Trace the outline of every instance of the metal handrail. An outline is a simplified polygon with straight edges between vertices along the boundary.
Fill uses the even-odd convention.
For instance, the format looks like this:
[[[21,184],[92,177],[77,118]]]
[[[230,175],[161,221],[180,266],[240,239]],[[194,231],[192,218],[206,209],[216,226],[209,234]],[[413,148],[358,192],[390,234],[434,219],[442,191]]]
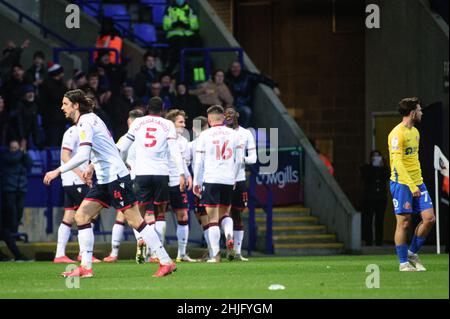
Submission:
[[[198,52],[202,52],[206,53],[206,59],[205,63],[206,73],[206,78],[209,78],[211,74],[211,59],[212,61],[211,54],[213,52],[238,52],[241,65],[244,65],[244,52],[242,48],[238,47],[224,48],[226,47],[220,47],[216,48],[185,48],[181,50],[180,57],[180,78],[183,83],[185,80],[185,57],[186,53]]]
[[[63,43],[69,47],[75,47],[75,45],[70,41],[66,39],[62,36],[56,33],[39,22],[20,10],[6,1],[4,0],[0,0],[0,3],[7,7],[9,9],[13,11],[18,14],[19,18],[19,23],[22,23],[23,18],[24,19],[31,23],[39,28],[45,39],[46,37],[47,39],[47,35],[51,35],[52,36],[59,41]]]

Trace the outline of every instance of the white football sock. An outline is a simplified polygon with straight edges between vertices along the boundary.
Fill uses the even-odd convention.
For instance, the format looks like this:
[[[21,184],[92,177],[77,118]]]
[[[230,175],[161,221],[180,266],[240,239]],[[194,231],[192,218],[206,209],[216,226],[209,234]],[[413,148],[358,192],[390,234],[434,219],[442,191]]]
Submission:
[[[151,250],[154,251],[161,264],[168,264],[172,262],[171,258],[170,258],[159,239],[157,234],[155,230],[151,227],[149,225],[145,225],[145,226],[141,231],[140,233],[145,242],[146,242],[147,246],[151,247]]]
[[[156,232],[158,235],[160,241],[164,246],[165,241],[166,225],[166,221],[156,221],[155,224],[155,228]]]
[[[91,227],[79,230],[78,231],[78,238],[82,259],[81,264],[84,268],[88,269],[92,268],[92,259],[94,243],[94,233],[92,227]]]
[[[186,249],[188,241],[189,230],[189,226],[187,225],[179,225],[178,223],[177,228],[178,250],[178,254],[177,257],[182,257],[186,255]]]
[[[211,258],[213,257],[212,254],[210,241],[209,236],[209,229],[208,227],[205,231],[204,229],[204,237],[207,244],[207,246],[209,253],[209,257]]]
[[[111,243],[112,245],[111,256],[116,257],[118,256],[120,244],[122,240],[124,230],[124,226],[123,224],[115,223],[113,226],[112,230]]]
[[[58,230],[58,238],[57,243],[56,258],[65,256],[65,250],[67,243],[69,240],[71,233],[71,227],[64,223],[61,223]]]
[[[208,230],[208,235],[210,242],[212,257],[215,257],[220,251],[220,230],[219,226],[210,226]]]
[[[238,231],[234,231],[234,237],[233,235],[234,243],[234,248],[237,255],[240,255],[241,253],[242,244],[244,236],[244,231],[242,230],[236,230]]]
[[[221,227],[224,233],[226,239],[230,236],[232,239],[233,237],[233,221],[231,217],[225,217],[222,219],[221,226]]]
[[[133,232],[135,236],[137,242],[138,241],[142,239],[142,238],[141,234],[135,229],[133,227]]]

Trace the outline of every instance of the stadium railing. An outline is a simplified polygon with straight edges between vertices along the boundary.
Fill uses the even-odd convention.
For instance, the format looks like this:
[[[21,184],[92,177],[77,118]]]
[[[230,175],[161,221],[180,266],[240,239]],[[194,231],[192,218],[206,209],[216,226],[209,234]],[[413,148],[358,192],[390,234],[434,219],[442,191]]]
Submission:
[[[185,72],[186,72],[185,68],[186,62],[186,55],[190,53],[198,53],[200,52],[205,54],[205,59],[206,79],[210,79],[209,78],[211,74],[211,70],[212,60],[211,53],[215,52],[216,53],[222,53],[237,52],[240,63],[244,66],[244,52],[242,48],[238,47],[207,47],[203,48],[186,48],[180,51],[180,78],[183,83],[186,76]]]
[[[62,36],[56,33],[39,22],[33,18],[17,8],[10,3],[4,0],[0,0],[0,4],[4,5],[6,7],[17,14],[19,23],[22,23],[23,20],[25,20],[37,27],[39,28],[44,38],[46,38],[50,35],[51,36],[57,40],[65,44],[66,46],[71,47],[75,47],[75,45],[70,41],[66,39]]]
[[[86,47],[71,47],[67,48],[63,47],[54,47],[53,50],[53,60],[55,63],[59,63],[59,54],[62,52],[66,52],[70,53],[77,52],[87,52],[89,56],[89,63],[90,65],[94,64],[94,52],[103,51],[113,51],[116,56],[116,62],[119,58],[120,54],[118,50],[114,48],[108,48]]]

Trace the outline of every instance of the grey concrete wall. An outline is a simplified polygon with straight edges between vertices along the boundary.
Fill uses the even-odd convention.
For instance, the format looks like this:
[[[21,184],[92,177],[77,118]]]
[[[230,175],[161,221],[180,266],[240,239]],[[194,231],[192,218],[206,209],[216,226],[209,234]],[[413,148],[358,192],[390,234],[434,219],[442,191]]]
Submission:
[[[51,59],[52,53],[52,47],[56,45],[56,43],[49,39],[44,39],[37,29],[29,25],[21,24],[17,22],[17,15],[3,8],[0,11],[0,30],[7,30],[7,32],[0,32],[0,42],[2,47],[7,40],[13,40],[19,47],[25,39],[30,39],[30,46],[23,51],[21,62],[26,69],[31,65],[33,53],[38,50],[44,51],[47,59]],[[73,68],[78,66],[81,62],[75,57],[64,53],[61,57],[61,62],[65,68],[65,73],[66,77],[72,73]]]
[[[319,217],[321,223],[326,224],[329,230],[337,234],[339,240],[345,244],[345,249],[350,252],[360,251],[360,215],[353,207],[339,186],[323,164],[310,144],[307,137],[288,112],[277,96],[267,87],[260,85],[255,92],[254,109],[255,120],[258,127],[267,128],[278,128],[279,134],[279,147],[300,145],[305,150],[305,205],[312,209],[312,214]],[[201,22],[200,32],[206,46],[217,47],[241,46],[230,33],[206,0],[198,0],[193,3]],[[227,68],[233,57],[232,55],[215,55],[214,62],[216,67]],[[256,67],[246,54],[244,62],[249,71],[259,72]]]
[[[41,23],[62,35],[77,46],[82,47],[91,47],[95,46],[96,39],[100,28],[100,26],[96,19],[95,19],[83,12],[81,13],[79,29],[67,29],[65,26],[65,22],[66,16],[65,9],[68,4],[68,2],[64,0],[40,0],[40,11]],[[146,51],[130,41],[125,39],[123,45],[123,54],[130,57],[131,61],[127,68],[129,77],[134,77],[142,64],[142,58],[145,52]],[[83,60],[84,66],[82,67],[87,68],[87,54],[78,54]]]
[[[445,23],[428,9],[428,1],[420,0],[367,0],[367,3],[374,3],[379,5],[381,9],[381,29],[366,29],[366,136],[367,154],[370,150],[371,144],[371,116],[372,112],[396,111],[398,101],[404,97],[411,96],[418,96],[427,104],[439,101],[444,102],[445,138],[444,152],[448,155],[448,120],[449,94],[443,90],[444,61],[448,61],[449,47],[448,48],[449,28]]]

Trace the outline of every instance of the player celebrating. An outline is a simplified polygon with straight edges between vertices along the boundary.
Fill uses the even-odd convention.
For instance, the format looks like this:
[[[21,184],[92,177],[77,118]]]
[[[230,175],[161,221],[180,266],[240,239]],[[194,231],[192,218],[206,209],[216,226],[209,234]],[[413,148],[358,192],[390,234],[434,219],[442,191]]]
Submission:
[[[390,189],[393,198],[393,202],[397,223],[395,238],[396,249],[400,262],[399,271],[426,271],[417,254],[421,247],[424,243],[435,222],[434,210],[432,202],[422,178],[418,152],[419,152],[419,131],[413,126],[421,121],[422,114],[420,102],[416,97],[402,99],[399,104],[399,112],[403,117],[402,122],[395,127],[390,133],[388,137],[388,142],[390,157],[391,174]],[[412,221],[411,214],[420,214],[422,220],[415,230],[410,247],[407,246],[407,233]]]
[[[195,166],[195,159],[197,139],[201,132],[208,129],[209,127],[207,118],[203,116],[199,116],[194,118],[192,123],[193,139],[188,145],[189,149],[189,161],[191,165],[192,171]],[[198,220],[201,225],[204,232],[204,237],[207,244],[208,248],[210,247],[209,240],[206,230],[208,227],[208,216],[205,208],[200,202],[200,198],[194,195],[194,206],[195,214]],[[211,252],[206,252],[204,256],[200,260],[205,261],[209,259],[209,255],[211,255]]]
[[[95,105],[94,101],[81,90],[73,90],[65,93],[61,108],[66,117],[77,123],[80,143],[77,154],[64,164],[55,170],[48,172],[44,178],[44,183],[48,185],[61,174],[71,170],[85,162],[92,152],[92,162],[83,174],[84,178],[90,180],[95,169],[98,182],[89,192],[81,204],[75,215],[75,220],[78,226],[78,237],[82,258],[81,265],[73,271],[61,273],[65,277],[92,277],[92,254],[94,242],[94,236],[91,224],[92,218],[97,215],[103,207],[108,207],[110,203],[118,210],[123,211],[128,224],[139,232],[146,242],[157,254],[160,261],[160,267],[153,277],[161,277],[176,271],[176,265],[170,258],[161,243],[154,229],[146,224],[140,215],[136,203],[128,170],[104,122],[92,112]]]
[[[242,243],[244,235],[244,227],[242,219],[242,213],[247,207],[248,196],[246,184],[245,165],[242,165],[237,178],[236,186],[233,192],[231,211],[231,215],[233,220],[234,230],[234,234],[233,234],[235,253],[234,259],[241,261],[248,261],[248,259],[243,257],[241,253]],[[227,126],[235,130],[239,136],[240,140],[240,145],[242,145],[242,151],[244,155],[244,164],[255,164],[257,159],[255,139],[250,131],[238,125],[239,113],[235,110],[233,106],[227,106],[225,109],[225,115]],[[233,255],[229,255],[228,258],[233,259]],[[245,156],[246,152],[249,155]]]
[[[224,110],[222,106],[214,105],[207,110],[209,123],[211,128],[201,133],[198,139],[196,147],[196,157],[194,171],[194,194],[201,197],[201,202],[206,207],[209,223],[205,233],[209,238],[210,248],[212,254],[207,262],[220,262],[220,238],[219,219],[225,216],[229,215],[231,204],[232,194],[242,163],[242,154],[237,133],[224,125]],[[233,223],[231,218],[225,218],[230,222],[226,222],[224,231],[226,238],[228,251],[233,250]]]
[[[125,138],[121,140],[118,146],[122,153],[127,151],[133,142],[136,144],[136,158],[135,169],[136,177],[135,182],[138,188],[137,195],[139,201],[140,209],[142,216],[147,211],[154,206],[154,211],[156,215],[157,221],[154,227],[158,235],[160,243],[164,241],[165,225],[157,224],[164,216],[165,211],[169,198],[169,169],[168,162],[170,157],[174,160],[178,176],[180,192],[184,192],[185,184],[185,174],[182,161],[182,157],[176,141],[177,137],[176,130],[173,122],[161,117],[163,106],[163,101],[158,97],[153,97],[149,103],[149,115],[137,119],[132,123],[128,132]],[[155,253],[151,246],[150,252]],[[144,248],[141,253],[145,253]],[[145,255],[141,257],[145,260]]]
[[[174,160],[170,157],[169,164],[169,195],[170,205],[177,216],[177,228],[178,250],[176,262],[196,262],[196,260],[191,259],[186,253],[189,233],[188,212],[188,201],[186,192],[180,192],[178,171]],[[165,117],[174,123],[177,133],[177,144],[181,153],[183,162],[184,173],[187,178],[187,189],[192,190],[192,178],[188,169],[189,153],[188,140],[182,135],[185,130],[185,120],[186,116],[184,111],[176,109],[172,109],[167,113]]]
[[[111,244],[112,248],[111,252],[108,256],[103,259],[104,262],[112,263],[117,261],[118,257],[120,244],[122,240],[124,231],[125,216],[121,211],[117,211],[116,219],[112,229],[111,240]],[[135,177],[134,168],[135,159],[136,155],[134,143],[128,151],[126,157],[126,163],[129,168],[131,180],[134,181]],[[130,110],[127,121],[128,126],[129,128],[131,124],[136,118],[144,116],[144,113],[139,109]],[[137,238],[137,240],[141,239],[139,234],[133,229]],[[125,136],[120,138],[126,138]]]
[[[88,192],[89,188],[82,176],[83,171],[85,170],[89,163],[86,161],[76,168],[61,175],[62,183],[65,195],[64,206],[64,215],[58,231],[57,250],[53,263],[74,263],[75,261],[67,257],[65,251],[67,243],[69,240],[76,210],[78,209],[82,201]],[[61,156],[61,165],[69,161],[71,157],[75,155],[77,151],[79,142],[78,139],[78,131],[76,125],[74,125],[64,132],[62,143]],[[101,261],[93,256],[92,258],[94,263],[100,262]],[[78,255],[78,261],[80,261],[80,255]]]

